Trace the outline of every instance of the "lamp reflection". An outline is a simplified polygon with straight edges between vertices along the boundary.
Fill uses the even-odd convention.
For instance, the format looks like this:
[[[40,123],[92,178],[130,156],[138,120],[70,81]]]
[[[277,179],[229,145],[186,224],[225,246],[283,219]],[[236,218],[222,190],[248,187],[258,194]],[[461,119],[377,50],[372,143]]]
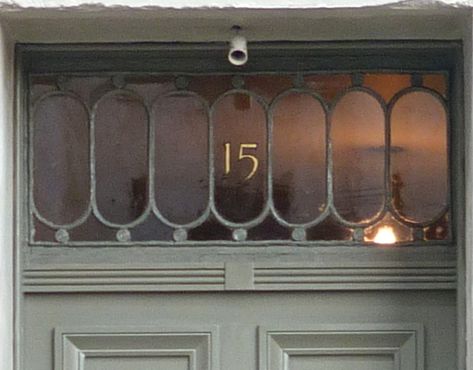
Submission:
[[[381,245],[389,245],[408,242],[413,240],[412,230],[407,226],[402,224],[394,218],[390,212],[387,212],[382,219],[375,224],[369,227],[364,230],[364,242],[370,242]]]
[[[392,244],[396,243],[397,240],[393,227],[389,226],[381,226],[378,230],[375,237],[373,238],[374,243],[381,244]]]

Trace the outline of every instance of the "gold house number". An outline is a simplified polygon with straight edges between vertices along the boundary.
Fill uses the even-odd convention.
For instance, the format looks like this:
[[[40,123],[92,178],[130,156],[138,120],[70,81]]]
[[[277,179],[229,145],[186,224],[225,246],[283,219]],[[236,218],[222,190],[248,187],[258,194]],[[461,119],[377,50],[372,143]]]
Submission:
[[[239,147],[239,151],[238,160],[241,161],[245,159],[252,161],[252,168],[248,175],[244,179],[245,181],[251,179],[256,173],[258,169],[259,165],[259,160],[255,155],[251,154],[245,153],[246,150],[256,150],[258,146],[256,143],[242,143]],[[224,144],[225,149],[224,168],[224,174],[229,175],[231,171],[231,143],[228,142]]]

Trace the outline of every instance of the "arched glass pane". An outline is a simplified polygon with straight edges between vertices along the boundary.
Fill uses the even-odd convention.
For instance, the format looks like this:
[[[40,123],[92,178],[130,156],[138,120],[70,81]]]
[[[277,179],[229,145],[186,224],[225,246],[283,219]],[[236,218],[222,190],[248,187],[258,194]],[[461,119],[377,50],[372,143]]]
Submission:
[[[208,204],[208,115],[206,107],[194,96],[187,94],[174,95],[160,98],[153,108],[153,120],[155,124],[155,198],[158,209],[169,221],[181,224],[192,222],[202,215]]]
[[[148,199],[148,119],[146,110],[143,104],[135,98],[125,93],[120,92],[106,97],[98,103],[95,114],[95,148],[96,170],[96,193],[97,205],[100,212],[108,221],[120,224],[125,224],[133,221],[141,215],[147,206]]]
[[[331,134],[333,146],[333,168],[334,202],[337,211],[345,220],[356,223],[366,221],[375,216],[380,210],[384,201],[385,124],[385,119],[383,110],[379,102],[371,95],[362,91],[351,91],[342,97],[336,105],[333,113],[331,125]]]
[[[273,110],[273,199],[276,210],[282,218],[291,223],[307,223],[317,218],[324,210],[326,202],[326,115],[322,104],[310,94],[293,92],[287,95],[277,102]]]
[[[35,204],[41,215],[51,222],[61,225],[71,223],[83,215],[88,206],[90,193],[89,154],[89,135],[88,114],[84,106],[75,98],[65,95],[52,95],[40,101],[35,108],[33,115],[33,166],[34,186],[33,190]]]
[[[442,103],[436,96],[424,91],[414,91],[404,95],[394,104],[391,114],[391,171],[392,203],[397,212],[412,221],[420,223],[430,221],[440,214],[447,204],[448,184],[447,113]]]
[[[266,117],[264,107],[253,97],[243,93],[235,93],[224,97],[215,104],[213,113],[214,139],[215,199],[217,210],[230,221],[237,222],[246,222],[252,220],[262,212],[267,196],[267,140]]]

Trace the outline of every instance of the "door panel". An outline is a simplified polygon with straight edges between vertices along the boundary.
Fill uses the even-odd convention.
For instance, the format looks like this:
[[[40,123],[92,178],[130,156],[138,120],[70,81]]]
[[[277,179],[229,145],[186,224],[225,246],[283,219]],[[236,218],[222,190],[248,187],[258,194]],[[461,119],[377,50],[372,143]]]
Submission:
[[[127,370],[131,369],[150,370],[155,370],[160,368],[168,370],[187,370],[191,369],[188,358],[184,357],[156,357],[158,358],[148,357],[139,358],[133,357],[127,357],[123,358],[119,357],[113,357],[111,358],[95,358],[89,361],[85,365],[84,370]]]
[[[352,370],[395,370],[392,356],[375,356],[377,355],[349,356],[345,355],[341,356],[333,356],[327,355],[325,356],[291,356],[291,357],[286,368],[288,370],[313,370],[314,368],[319,369],[344,370],[348,368]]]
[[[260,369],[275,370],[304,369],[312,368],[321,369],[329,368],[338,369],[349,367],[353,369],[394,369],[411,370],[422,369],[424,365],[423,328],[418,324],[357,324],[319,325],[315,327],[309,323],[297,328],[293,324],[285,328],[260,329],[259,337]]]
[[[114,327],[105,328],[101,327],[67,329],[55,328],[55,349],[54,356],[56,369],[72,370],[93,369],[99,370],[136,368],[143,369],[162,368],[171,370],[194,369],[209,370],[218,366],[216,350],[212,347],[218,343],[216,328],[200,328],[193,331],[167,328],[139,327],[120,328]]]
[[[40,294],[28,295],[25,303],[24,346],[25,370],[77,370],[81,360],[85,370],[133,369],[194,370],[317,370],[322,369],[349,370],[421,369],[424,357],[426,370],[449,370],[455,362],[455,294],[451,291],[407,291],[403,292],[378,292],[222,293],[90,294]],[[72,360],[66,364],[63,354],[68,354]],[[425,350],[422,344],[425,338]]]

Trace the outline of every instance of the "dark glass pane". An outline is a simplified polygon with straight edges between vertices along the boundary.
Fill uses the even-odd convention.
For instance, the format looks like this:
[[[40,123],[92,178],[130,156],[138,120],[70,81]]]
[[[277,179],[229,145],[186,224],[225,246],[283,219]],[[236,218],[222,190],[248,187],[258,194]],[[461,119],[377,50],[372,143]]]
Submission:
[[[215,201],[218,211],[229,220],[235,222],[246,222],[258,216],[262,211],[266,200],[267,186],[267,135],[265,110],[257,100],[249,95],[239,93],[229,95],[223,98],[215,105],[213,114],[214,134]]]
[[[218,75],[208,76],[204,75],[202,76],[195,76],[189,77],[189,84],[188,89],[195,92],[207,100],[208,103],[211,104],[222,94],[229,90],[233,89],[232,82],[232,76],[228,75]]]
[[[293,87],[293,77],[289,75],[252,75],[244,77],[244,84],[247,89],[255,93],[264,98],[268,103],[280,93]]]
[[[147,113],[143,104],[134,98],[124,93],[111,94],[99,102],[95,115],[96,191],[97,205],[100,212],[108,221],[120,224],[126,224],[138,218],[146,208],[148,201],[148,134]]]
[[[383,205],[384,199],[385,124],[384,112],[379,102],[370,94],[360,91],[353,91],[348,93],[339,100],[334,109],[332,118],[333,168],[334,202],[337,211],[345,220],[357,223],[368,220],[376,215]]]
[[[231,230],[225,227],[212,217],[211,217],[201,225],[193,229],[188,231],[188,239],[196,241],[217,240],[232,240],[232,234]]]
[[[247,239],[251,241],[252,240],[286,240],[291,239],[291,230],[281,225],[275,220],[271,217],[267,217],[261,224],[249,230]]]
[[[34,195],[35,204],[41,215],[50,221],[57,224],[70,224],[84,214],[89,204],[90,188],[89,159],[89,136],[88,113],[82,104],[74,98],[63,95],[53,95],[42,100],[36,105],[33,115],[33,157]]]
[[[56,242],[55,235],[55,230],[49,227],[40,221],[39,221],[35,216],[33,220],[34,226],[34,231],[33,240],[36,242]]]
[[[130,75],[124,77],[124,81],[126,84],[126,88],[132,90],[140,95],[143,99],[143,100],[149,104],[151,104],[159,97],[163,95],[172,91],[176,90],[174,83],[175,79],[171,76],[161,76],[139,75]]]
[[[153,119],[156,131],[155,140],[155,191],[156,203],[159,210],[169,221],[181,224],[192,222],[202,215],[207,207],[209,194],[208,153],[208,113],[206,107],[196,97],[186,94],[181,94],[161,98],[153,107]]]
[[[412,221],[421,223],[429,221],[436,217],[447,205],[448,184],[447,179],[448,174],[447,143],[447,117],[445,109],[442,103],[430,93],[421,91],[414,91],[403,96],[395,103],[391,115],[391,169],[392,203],[396,210],[402,215]]]
[[[273,112],[273,199],[276,210],[285,221],[292,223],[307,223],[318,217],[326,206],[326,115],[321,103],[309,94],[299,93],[290,93],[276,103]]]
[[[307,240],[312,241],[324,240],[328,241],[333,240],[346,241],[351,240],[352,236],[352,230],[344,226],[339,223],[333,218],[329,217],[317,225],[308,229],[306,233],[307,237]]]
[[[57,76],[43,75],[34,75],[30,77],[31,88],[30,91],[30,97],[32,102],[34,102],[44,94],[57,90]]]
[[[86,221],[86,222],[73,229],[69,231],[70,237],[70,242],[79,241],[116,241],[116,235],[117,229],[110,228],[106,226],[98,220],[94,215],[90,215]]]
[[[174,230],[161,222],[151,213],[144,222],[138,225],[132,229],[132,237],[134,241],[147,241],[151,240],[162,241],[173,241],[173,232]]]
[[[423,86],[431,89],[435,91],[441,95],[445,97],[447,96],[447,89],[448,91],[447,80],[446,76],[447,75],[438,73],[439,74],[427,74],[422,76],[423,82]]]
[[[79,96],[91,107],[105,94],[115,88],[114,87],[110,77],[99,77],[95,76],[87,77],[82,76],[80,77],[74,77],[66,78],[60,83],[65,90],[70,91]]]
[[[363,85],[372,89],[377,93],[383,97],[387,103],[395,94],[404,89],[411,86],[411,74],[365,74]]]
[[[307,86],[308,87],[313,90],[324,98],[328,102],[332,101],[336,96],[340,94],[347,89],[352,85],[352,80],[350,75],[346,74],[341,75],[333,74],[315,74],[313,75],[308,75],[304,76],[304,80]]]
[[[450,235],[449,219],[448,212],[436,222],[424,228],[425,240],[448,240]]]

